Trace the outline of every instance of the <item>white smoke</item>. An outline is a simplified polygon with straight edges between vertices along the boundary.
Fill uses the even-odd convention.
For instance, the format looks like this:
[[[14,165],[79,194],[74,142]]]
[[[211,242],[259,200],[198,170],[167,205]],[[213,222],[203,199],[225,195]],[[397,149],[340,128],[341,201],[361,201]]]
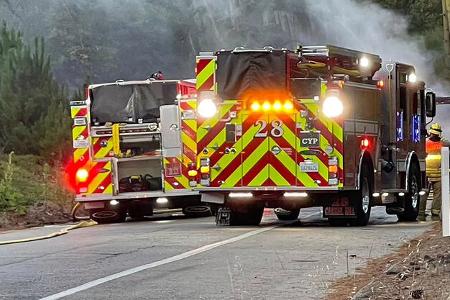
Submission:
[[[101,36],[99,39],[92,39],[89,43],[100,43],[109,40],[112,56],[110,63],[116,67],[111,69],[102,62],[96,62],[95,70],[102,69],[95,81],[111,80],[119,78],[128,79],[142,78],[155,68],[165,71],[169,77],[176,78],[193,76],[195,56],[200,51],[212,51],[224,48],[230,49],[237,46],[260,47],[268,45],[293,49],[298,45],[330,44],[364,51],[380,55],[384,60],[392,60],[410,64],[416,67],[418,78],[424,81],[440,95],[450,95],[450,88],[435,76],[433,68],[433,54],[426,50],[421,39],[407,34],[408,20],[404,17],[374,4],[368,0],[361,1],[351,0],[187,0],[158,1],[154,0],[67,0],[63,1],[42,0],[38,1],[22,2],[20,6],[14,6],[14,15],[5,8],[0,10],[0,18],[19,28],[30,38],[41,35],[47,38],[57,31],[58,25],[53,23],[58,15],[68,11],[69,21],[79,13],[84,13],[92,24],[92,15],[99,26],[89,27],[85,23],[74,24],[72,35],[83,44],[87,42],[77,36],[88,31]],[[55,52],[67,51],[59,43],[54,45],[49,39],[49,48],[55,50],[54,57],[67,55]],[[70,68],[63,65],[56,65],[56,74],[70,74]],[[93,44],[100,49],[104,45]],[[65,75],[66,80],[75,80]],[[98,27],[102,27],[100,31],[94,32]],[[54,17],[49,19],[47,13]]]
[[[422,40],[410,36],[407,31],[408,24],[407,19],[375,4],[363,3],[358,3],[352,0],[333,0],[323,1],[307,0],[308,15],[315,16],[316,23],[324,36],[318,36],[310,32],[308,38],[313,42],[331,43],[342,46],[361,50],[380,55],[384,61],[391,60],[409,64],[415,66],[418,78],[424,81],[439,94],[450,94],[449,88],[439,81],[433,70],[432,54],[426,50]]]
[[[413,37],[408,34],[408,22],[406,18],[369,1],[359,2],[352,0],[305,0],[301,1],[285,0],[273,2],[265,0],[258,1],[250,0],[245,1],[239,0],[219,1],[209,0],[195,0],[196,6],[206,6],[208,17],[212,21],[210,30],[216,33],[210,37],[216,40],[215,44],[228,48],[241,45],[256,46],[260,47],[269,44],[280,47],[295,47],[296,42],[305,45],[325,45],[330,44],[367,52],[380,55],[384,61],[396,61],[413,65],[416,69],[418,79],[426,82],[427,86],[432,88],[439,94],[450,95],[450,89],[436,77],[433,68],[433,54],[427,51],[422,40],[417,37]],[[231,39],[224,35],[230,28],[234,28],[236,23],[243,23],[254,32],[242,32],[236,46],[236,39]],[[224,16],[229,16],[232,22],[223,23]]]

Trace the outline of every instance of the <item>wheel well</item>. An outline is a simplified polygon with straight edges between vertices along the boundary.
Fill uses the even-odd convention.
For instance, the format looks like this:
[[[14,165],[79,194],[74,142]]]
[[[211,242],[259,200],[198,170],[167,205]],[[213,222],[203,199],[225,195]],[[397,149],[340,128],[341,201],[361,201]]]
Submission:
[[[423,188],[425,183],[424,180],[424,176],[422,176],[422,173],[420,169],[420,165],[419,160],[415,152],[410,152],[407,159],[406,173],[405,180],[405,189],[407,190],[409,189],[408,182],[409,182],[410,168],[413,165],[415,165],[419,171],[420,176],[421,180],[421,185]]]
[[[374,168],[372,159],[370,155],[367,151],[364,151],[361,156],[360,158],[360,162],[358,168],[357,187],[358,190],[360,187],[360,175],[362,170],[362,166],[366,164],[369,168],[370,183],[371,185],[372,190],[373,190],[374,178]]]

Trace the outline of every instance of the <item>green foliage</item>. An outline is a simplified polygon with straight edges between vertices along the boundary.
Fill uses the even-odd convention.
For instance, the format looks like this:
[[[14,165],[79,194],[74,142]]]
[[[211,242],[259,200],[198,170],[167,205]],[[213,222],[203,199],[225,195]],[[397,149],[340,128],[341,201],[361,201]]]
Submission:
[[[14,211],[21,214],[26,212],[27,208],[35,203],[53,202],[62,207],[71,206],[73,197],[64,187],[63,177],[63,170],[56,166],[51,166],[37,156],[28,155],[22,156],[13,156],[12,153],[8,156],[0,156],[0,211]]]
[[[4,24],[0,32],[0,149],[4,152],[14,151],[19,154],[35,154],[42,155],[48,158],[60,158],[67,149],[70,136],[70,122],[68,108],[63,102],[66,97],[65,92],[54,80],[50,68],[50,61],[45,52],[44,39],[34,39],[34,47],[30,47],[24,44],[20,33],[10,29]]]
[[[15,209],[19,212],[23,212],[22,209],[24,206],[20,203],[23,198],[23,195],[17,188],[13,183],[13,179],[15,175],[15,167],[12,161],[13,156],[13,152],[11,152],[6,163],[4,167],[3,176],[0,181],[0,211]]]

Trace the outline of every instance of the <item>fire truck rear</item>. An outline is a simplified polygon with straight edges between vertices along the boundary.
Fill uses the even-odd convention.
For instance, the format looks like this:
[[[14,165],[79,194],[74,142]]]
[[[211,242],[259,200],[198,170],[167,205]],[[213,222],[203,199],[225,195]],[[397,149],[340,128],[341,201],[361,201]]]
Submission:
[[[86,99],[81,101],[71,101],[71,114],[73,121],[73,163],[69,168],[76,191],[76,201],[81,202],[90,213],[91,218],[101,223],[125,220],[127,214],[134,219],[139,219],[153,214],[154,208],[182,208],[186,216],[210,214],[208,206],[201,203],[199,193],[192,190],[188,180],[188,167],[197,158],[186,148],[182,149],[182,142],[185,138],[181,135],[177,101],[187,99],[195,94],[195,81],[159,80],[146,80],[144,81],[120,81],[113,83],[90,85],[87,89]]]
[[[213,53],[202,53],[197,58],[197,100],[180,107],[182,120],[189,123],[196,119],[195,128],[189,127],[189,133],[197,142],[198,176],[189,178],[198,182],[196,189],[202,193],[202,201],[221,206],[215,220],[219,224],[243,225],[260,223],[264,207],[274,208],[278,218],[284,220],[297,219],[301,208],[319,206],[323,207],[323,215],[333,223],[349,223],[362,226],[368,223],[372,206],[385,205],[387,213],[397,215],[400,220],[416,220],[421,195],[425,195],[425,133],[426,117],[434,117],[435,93],[425,91],[425,83],[417,81],[414,67],[402,63],[390,62],[383,64],[379,56],[334,46],[301,46],[295,51],[268,47],[256,50],[239,48],[229,51],[223,50]]]

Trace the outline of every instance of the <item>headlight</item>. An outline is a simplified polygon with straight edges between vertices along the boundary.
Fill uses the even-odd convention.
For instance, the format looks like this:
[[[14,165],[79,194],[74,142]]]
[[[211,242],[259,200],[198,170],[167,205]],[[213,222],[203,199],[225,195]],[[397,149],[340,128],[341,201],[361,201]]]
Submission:
[[[328,117],[332,118],[340,116],[343,112],[344,109],[342,101],[337,97],[335,96],[328,96],[324,101],[322,107],[323,113]]]
[[[205,99],[201,100],[198,106],[197,111],[200,116],[204,118],[210,118],[214,116],[217,112],[217,107],[215,103],[212,99]]]

